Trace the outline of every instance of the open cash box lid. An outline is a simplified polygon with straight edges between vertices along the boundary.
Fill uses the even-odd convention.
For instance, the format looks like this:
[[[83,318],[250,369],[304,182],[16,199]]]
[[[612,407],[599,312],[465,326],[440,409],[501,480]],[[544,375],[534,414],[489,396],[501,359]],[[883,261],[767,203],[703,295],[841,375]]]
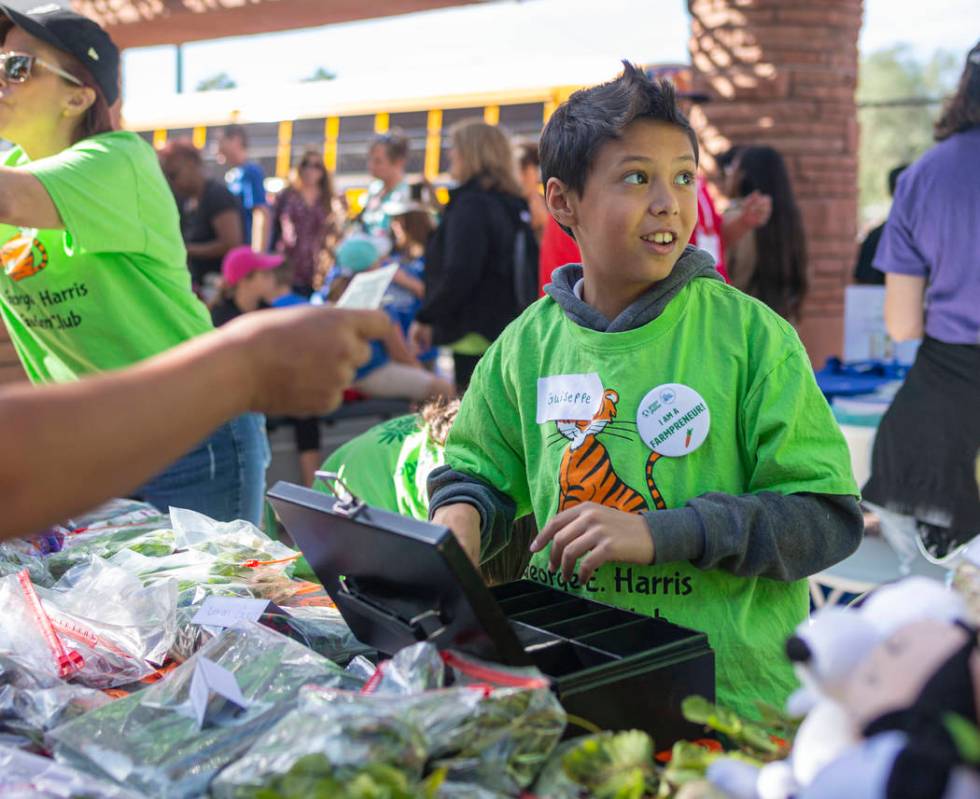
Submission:
[[[508,665],[529,665],[533,662],[509,622],[450,529],[370,507],[337,486],[341,498],[280,481],[267,494],[285,528],[301,550],[358,640],[388,655],[419,641],[429,641],[441,649],[452,648]]]

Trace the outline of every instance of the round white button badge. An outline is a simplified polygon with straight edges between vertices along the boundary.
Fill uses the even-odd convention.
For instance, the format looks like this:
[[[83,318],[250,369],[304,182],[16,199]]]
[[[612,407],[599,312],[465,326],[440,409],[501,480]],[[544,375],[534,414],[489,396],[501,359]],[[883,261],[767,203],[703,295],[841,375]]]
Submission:
[[[637,411],[637,426],[640,437],[652,450],[666,457],[681,457],[692,452],[702,445],[708,434],[710,426],[710,413],[706,403],[699,393],[690,387],[682,384],[668,383],[655,387],[646,394]]]

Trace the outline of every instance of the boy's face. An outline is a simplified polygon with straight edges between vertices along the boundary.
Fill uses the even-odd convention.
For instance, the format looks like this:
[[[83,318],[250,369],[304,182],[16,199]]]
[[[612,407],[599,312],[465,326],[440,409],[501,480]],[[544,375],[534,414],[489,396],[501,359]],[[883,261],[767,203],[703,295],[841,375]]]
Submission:
[[[679,127],[665,122],[641,119],[628,125],[620,139],[607,142],[600,149],[581,195],[567,191],[568,224],[573,230],[587,270],[596,280],[614,282],[627,291],[634,289],[639,291],[669,275],[688,242],[697,220],[696,167],[693,150],[687,133]]]

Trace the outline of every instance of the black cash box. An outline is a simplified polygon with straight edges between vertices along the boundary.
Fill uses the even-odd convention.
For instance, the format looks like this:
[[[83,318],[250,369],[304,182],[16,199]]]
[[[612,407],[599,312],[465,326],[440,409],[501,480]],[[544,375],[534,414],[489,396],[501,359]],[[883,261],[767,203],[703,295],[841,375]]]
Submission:
[[[703,730],[683,720],[680,702],[695,693],[714,701],[714,656],[705,634],[523,580],[488,589],[449,529],[367,506],[350,497],[345,500],[280,481],[267,494],[286,530],[300,548],[358,639],[386,655],[425,639],[444,649],[455,649],[510,666],[536,665],[548,678],[567,712],[605,729],[643,729],[652,735],[659,750],[682,738],[698,738]]]

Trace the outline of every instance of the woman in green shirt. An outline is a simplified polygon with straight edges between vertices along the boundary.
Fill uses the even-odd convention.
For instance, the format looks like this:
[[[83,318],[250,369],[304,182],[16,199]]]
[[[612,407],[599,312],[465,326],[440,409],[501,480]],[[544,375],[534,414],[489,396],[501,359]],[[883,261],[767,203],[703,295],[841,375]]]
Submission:
[[[0,3],[0,136],[17,145],[2,157],[0,179],[0,313],[28,376],[35,384],[73,381],[87,374],[123,368],[165,351],[212,328],[207,311],[191,292],[176,206],[151,147],[135,134],[115,130],[110,109],[119,96],[119,49],[95,22],[51,3],[22,13]],[[245,415],[224,426],[136,494],[164,509],[170,504],[192,508],[219,519],[259,518],[268,452],[261,415]],[[71,452],[66,442],[66,454],[86,469],[84,452]]]

